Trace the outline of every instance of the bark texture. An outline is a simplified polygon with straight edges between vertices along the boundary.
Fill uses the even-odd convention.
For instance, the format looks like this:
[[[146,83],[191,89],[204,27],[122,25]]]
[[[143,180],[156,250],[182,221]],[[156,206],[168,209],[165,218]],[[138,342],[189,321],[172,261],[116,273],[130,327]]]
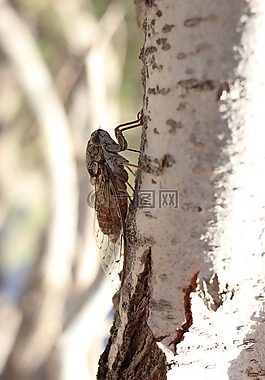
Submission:
[[[131,299],[139,299],[138,290],[148,293],[144,312],[152,344],[145,352],[153,353],[155,340],[166,354],[169,366],[168,379],[184,376],[189,378],[196,373],[196,378],[240,379],[257,378],[265,373],[264,365],[260,358],[264,349],[263,314],[264,288],[264,199],[265,185],[263,180],[265,157],[263,144],[265,111],[262,105],[265,83],[262,37],[265,31],[265,5],[258,1],[225,0],[219,1],[166,0],[158,2],[146,1],[144,29],[146,39],[142,53],[145,93],[144,106],[145,124],[140,162],[144,169],[137,184],[136,218],[129,225],[128,240],[132,242],[135,230],[135,241],[128,256],[127,271],[115,323],[119,320],[119,330],[114,330],[104,360],[112,370],[126,339],[126,333],[133,333],[129,326],[137,321],[141,308],[134,309],[134,317],[131,317]],[[196,293],[186,292],[199,270],[199,279]],[[151,262],[148,271],[142,258],[148,246]],[[140,273],[148,275],[146,290],[139,285],[143,280]],[[144,378],[144,366],[138,368],[138,378]],[[137,363],[138,355],[130,356],[131,366]],[[143,323],[137,328],[141,336]],[[122,370],[123,358],[118,366]],[[174,357],[175,348],[179,356]],[[186,327],[184,334],[179,333]]]
[[[111,337],[105,350],[100,359],[99,364],[98,379],[129,379],[136,380],[143,378],[157,380],[166,378],[166,367],[165,356],[158,347],[151,331],[147,323],[148,306],[150,297],[148,284],[151,270],[151,259],[150,250],[145,251],[145,259],[144,270],[139,276],[135,291],[129,298],[123,299],[122,308],[126,312],[128,320],[125,329],[122,325],[118,310],[116,313],[115,322],[111,330]],[[123,340],[118,350],[110,367],[110,360],[113,358],[109,356],[119,334],[119,330],[123,329]]]

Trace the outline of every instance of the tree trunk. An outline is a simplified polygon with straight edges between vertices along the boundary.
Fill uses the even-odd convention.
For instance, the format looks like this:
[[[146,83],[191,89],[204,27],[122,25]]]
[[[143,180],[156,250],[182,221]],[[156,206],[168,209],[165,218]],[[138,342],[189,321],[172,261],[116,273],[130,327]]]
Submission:
[[[144,126],[140,164],[145,169],[140,172],[136,187],[135,212],[131,212],[128,223],[127,239],[129,243],[126,274],[109,342],[100,360],[98,379],[161,379],[192,378],[196,372],[196,378],[238,379],[257,378],[265,374],[265,369],[261,359],[265,353],[262,305],[264,297],[264,231],[265,183],[263,179],[265,152],[263,145],[263,134],[265,114],[262,100],[265,84],[263,45],[265,30],[265,4],[258,1],[224,0],[218,1],[167,0],[159,2],[145,1],[145,44],[142,54],[145,95],[144,102]]]

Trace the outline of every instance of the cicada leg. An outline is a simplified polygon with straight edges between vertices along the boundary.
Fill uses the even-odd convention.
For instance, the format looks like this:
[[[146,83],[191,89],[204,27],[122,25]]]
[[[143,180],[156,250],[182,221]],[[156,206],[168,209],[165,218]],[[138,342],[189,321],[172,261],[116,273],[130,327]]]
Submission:
[[[142,110],[137,114],[137,118],[136,120],[125,123],[118,125],[115,129],[115,134],[118,144],[119,142],[120,147],[120,151],[128,150],[131,151],[139,153],[141,153],[137,150],[136,150],[128,148],[128,144],[123,134],[124,131],[144,125],[143,124],[143,110]]]

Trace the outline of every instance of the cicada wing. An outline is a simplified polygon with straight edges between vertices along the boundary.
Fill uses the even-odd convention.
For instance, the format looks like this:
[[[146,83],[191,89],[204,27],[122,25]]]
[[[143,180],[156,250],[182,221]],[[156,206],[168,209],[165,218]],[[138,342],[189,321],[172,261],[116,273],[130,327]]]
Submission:
[[[112,165],[112,170],[106,161],[105,164],[97,178],[95,185],[95,233],[97,244],[101,259],[101,263],[104,271],[115,289],[119,289],[122,277],[121,273],[124,268],[124,259],[125,249],[124,245],[125,225],[125,220],[127,212],[128,200],[128,196],[126,190],[126,182],[127,177],[121,177],[121,168],[114,165]]]
[[[121,274],[123,267],[124,255],[123,257],[124,247],[124,242],[123,237],[121,234],[115,243],[112,242],[110,237],[102,232],[99,226],[98,222],[97,213],[95,213],[95,220],[94,224],[95,232],[95,237],[101,261],[101,265],[112,286],[116,291],[119,290],[121,283]]]

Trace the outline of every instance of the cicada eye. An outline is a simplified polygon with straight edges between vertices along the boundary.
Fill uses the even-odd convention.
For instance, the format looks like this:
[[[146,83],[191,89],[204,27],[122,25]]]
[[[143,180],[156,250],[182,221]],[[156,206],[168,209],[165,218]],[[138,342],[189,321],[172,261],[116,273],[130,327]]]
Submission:
[[[100,143],[100,141],[99,130],[95,130],[97,131],[94,131],[91,135],[90,139],[91,143],[95,145],[99,145]]]
[[[94,176],[98,173],[99,167],[98,163],[95,161],[93,161],[90,166],[90,169]]]
[[[97,162],[96,161],[92,161],[87,165],[87,169],[90,176],[91,181],[92,179],[92,178],[96,177],[98,173],[99,169],[99,166]]]

